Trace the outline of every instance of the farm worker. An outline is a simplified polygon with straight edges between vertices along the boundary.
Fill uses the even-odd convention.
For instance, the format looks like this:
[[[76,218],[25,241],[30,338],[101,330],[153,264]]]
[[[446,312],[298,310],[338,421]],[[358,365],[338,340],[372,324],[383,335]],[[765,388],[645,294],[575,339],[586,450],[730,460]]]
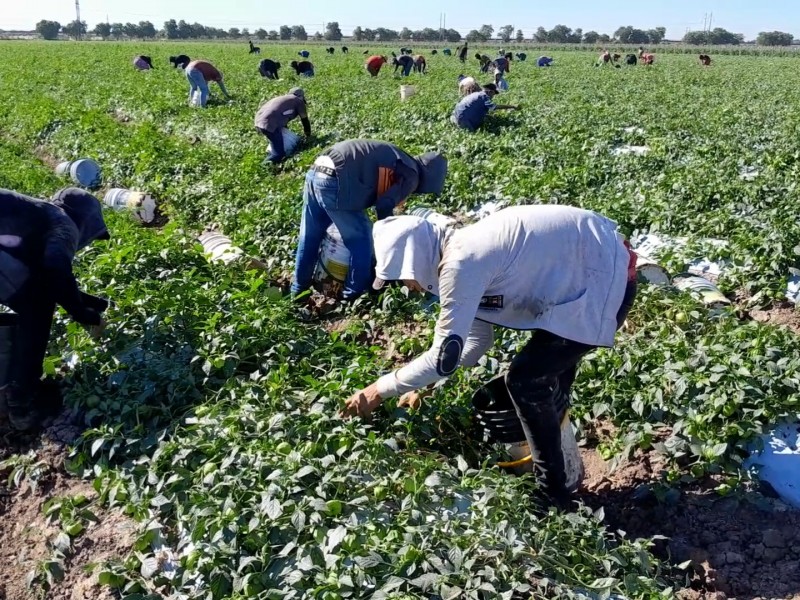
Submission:
[[[402,281],[411,291],[425,291],[439,297],[441,307],[431,348],[407,365],[384,376],[346,400],[343,416],[370,415],[384,400],[420,390],[452,375],[459,366],[471,367],[493,346],[494,326],[534,332],[525,346],[512,360],[504,380],[530,447],[538,448],[550,496],[563,505],[568,499],[557,402],[568,396],[580,359],[595,348],[613,346],[615,332],[625,320],[636,295],[635,257],[613,221],[593,212],[566,205],[513,206],[499,211],[470,226],[459,229],[444,229],[416,216],[399,216],[377,223],[373,230],[377,275],[372,287],[380,289],[389,281]]]
[[[632,54],[627,54],[625,60],[626,64],[630,66],[634,66],[637,64],[638,60],[637,56],[638,55],[630,53]]]
[[[554,59],[550,57],[544,56],[542,56],[537,59],[537,66],[540,67],[548,67],[552,64]]]
[[[308,117],[306,100],[302,88],[291,88],[288,94],[274,98],[263,104],[256,113],[254,122],[256,129],[266,137],[271,146],[271,150],[267,157],[267,161],[277,164],[286,158],[283,136],[283,131],[291,120],[299,117],[303,126],[304,134],[307,139],[311,136],[311,125]]]
[[[491,100],[497,95],[498,91],[496,84],[488,84],[483,86],[483,90],[478,92],[473,93],[465,97],[457,104],[451,117],[451,121],[459,127],[474,132],[480,127],[488,114],[496,110],[517,110],[519,106],[509,105],[497,105]]]
[[[40,394],[44,360],[56,305],[61,305],[74,320],[90,328],[91,335],[99,335],[104,324],[102,314],[108,306],[107,301],[80,291],[72,269],[72,262],[76,253],[96,240],[108,240],[110,236],[104,222],[99,201],[87,192],[76,188],[67,188],[57,193],[50,202],[36,199],[8,190],[0,189],[0,302],[17,314],[16,334],[9,367],[10,381],[0,389],[0,412],[5,412],[15,430],[30,430],[38,425],[45,409]]]
[[[151,57],[142,55],[134,57],[133,63],[134,67],[139,70],[148,70],[153,68]]]
[[[298,76],[310,77],[314,77],[314,67],[312,63],[308,61],[293,61],[289,64],[296,72]]]
[[[524,53],[517,53],[517,57],[519,61],[524,62],[526,59],[527,58],[527,54],[523,52]]]
[[[475,92],[479,92],[483,89],[481,87],[473,77],[466,77],[462,74],[459,78],[459,92],[461,96],[467,96]]]
[[[466,62],[466,58],[468,53],[468,45],[466,41],[463,46],[460,48],[459,53],[459,59],[462,63]]]
[[[494,60],[492,64],[496,70],[502,73],[506,72],[510,72],[510,63],[505,57],[501,56]]]
[[[640,47],[639,59],[647,66],[653,65],[654,61],[654,55],[650,53],[645,52],[644,48]]]
[[[385,56],[374,55],[369,57],[366,62],[365,65],[366,70],[370,73],[371,76],[376,77],[381,69],[382,65],[387,62],[387,57]]]
[[[452,54],[452,52],[450,48],[446,48],[442,51],[445,56],[451,56]]]
[[[414,65],[414,60],[411,56],[403,54],[399,58],[393,54],[392,64],[393,64],[395,68],[394,72],[397,73],[398,69],[402,69],[401,76],[409,76]]]
[[[259,72],[262,77],[275,80],[279,79],[278,71],[281,67],[280,62],[276,62],[272,60],[268,59],[264,59],[259,62]]]
[[[705,54],[701,54],[700,56],[699,54],[699,59],[702,66],[710,66],[711,64],[711,58],[710,56]]]
[[[208,81],[215,81],[226,98],[231,99],[223,83],[223,75],[211,63],[201,60],[196,60],[189,63],[185,70],[186,77],[190,83],[189,101],[190,105],[195,91],[199,90],[200,94],[200,106],[205,107],[209,94]]]
[[[175,69],[179,67],[184,70],[191,61],[190,57],[186,55],[182,54],[177,56],[169,56],[169,61],[173,66]]]
[[[502,72],[497,71],[495,74],[495,85],[499,91],[506,91],[510,88],[506,80],[505,80]]]
[[[307,59],[310,55],[309,51],[305,50],[298,52],[298,55],[305,59],[306,57]]]
[[[349,270],[342,295],[344,301],[353,300],[366,291],[370,281],[372,261],[371,223],[365,211],[374,206],[379,220],[391,216],[395,207],[402,203],[410,194],[441,194],[447,172],[447,160],[438,153],[430,152],[414,158],[393,144],[372,140],[347,140],[334,145],[318,157],[306,177],[303,195],[304,199],[292,292],[295,296],[309,290],[322,241],[331,222],[337,227],[345,245],[351,254]]]
[[[487,73],[492,63],[491,59],[487,55],[479,53],[475,53],[475,58],[479,61],[480,67],[480,73]]]
[[[414,58],[414,71],[421,74],[425,74],[427,69],[427,65],[425,57],[422,55],[415,55]]]

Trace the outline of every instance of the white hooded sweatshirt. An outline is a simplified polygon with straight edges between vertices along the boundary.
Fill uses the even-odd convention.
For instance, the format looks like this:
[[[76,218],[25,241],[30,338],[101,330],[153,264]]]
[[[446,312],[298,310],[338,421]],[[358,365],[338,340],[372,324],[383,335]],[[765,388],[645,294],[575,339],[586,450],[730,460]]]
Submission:
[[[473,366],[493,344],[492,324],[522,330],[542,329],[567,339],[593,346],[612,346],[617,327],[616,316],[624,297],[628,273],[629,254],[614,222],[596,213],[568,206],[536,205],[503,209],[473,225],[457,230],[444,230],[418,217],[405,216],[389,218],[376,223],[373,229],[377,278],[381,280],[415,280],[430,292],[440,296],[441,309],[432,347],[409,364],[380,378],[377,383],[379,396],[389,398],[424,387],[452,374],[459,365]]]

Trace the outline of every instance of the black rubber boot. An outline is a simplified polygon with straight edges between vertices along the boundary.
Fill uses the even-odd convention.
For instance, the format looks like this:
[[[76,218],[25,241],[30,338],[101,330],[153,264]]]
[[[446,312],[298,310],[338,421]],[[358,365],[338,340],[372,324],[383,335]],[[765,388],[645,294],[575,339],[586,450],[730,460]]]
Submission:
[[[12,427],[18,431],[29,431],[39,426],[41,422],[42,415],[37,406],[34,395],[30,391],[23,388],[16,384],[12,383],[7,386],[6,401],[8,412],[8,419]]]

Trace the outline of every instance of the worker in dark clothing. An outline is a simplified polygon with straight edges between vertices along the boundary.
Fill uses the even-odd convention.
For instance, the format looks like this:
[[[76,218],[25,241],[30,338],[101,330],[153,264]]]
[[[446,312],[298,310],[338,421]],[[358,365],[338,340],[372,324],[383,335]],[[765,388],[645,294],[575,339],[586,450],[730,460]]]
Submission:
[[[271,151],[267,158],[268,162],[277,163],[283,161],[286,157],[283,138],[283,129],[287,127],[288,123],[296,118],[300,118],[306,139],[311,136],[311,125],[308,117],[306,101],[304,91],[300,88],[293,88],[288,94],[274,98],[260,107],[254,119],[256,129],[268,139],[271,146]]]
[[[39,425],[44,410],[39,397],[40,381],[56,304],[62,306],[73,319],[86,326],[94,328],[93,334],[98,334],[104,324],[102,314],[108,306],[107,301],[80,291],[72,269],[72,262],[76,253],[94,241],[110,239],[103,218],[99,201],[87,192],[76,188],[68,188],[56,194],[51,202],[36,199],[8,190],[0,189],[0,302],[17,314],[16,332],[8,379],[0,390],[0,413],[6,413],[13,428],[27,431]]]
[[[402,69],[401,76],[409,76],[414,66],[414,60],[411,56],[404,54],[398,58],[393,52],[392,54],[393,57],[392,62],[395,68],[394,72],[397,73],[398,69]]]
[[[280,62],[276,62],[272,60],[268,59],[262,59],[259,64],[259,72],[261,76],[266,78],[275,80],[279,79],[278,71],[281,67]]]
[[[476,53],[475,58],[479,61],[480,65],[480,73],[487,73],[492,63],[490,57],[484,54]]]
[[[298,52],[298,55],[305,59],[307,59],[310,55],[309,51],[305,50]]]
[[[527,58],[527,54],[523,52],[524,53],[517,53],[517,59],[522,62],[524,62]]]
[[[314,77],[314,67],[312,63],[308,61],[293,61],[289,64],[296,72],[297,76],[310,77]]]
[[[459,59],[462,63],[466,62],[466,60],[468,53],[468,45],[466,41],[463,46],[460,48],[459,53]]]
[[[510,63],[505,56],[498,56],[492,63],[496,71],[502,73],[510,73]]]
[[[711,58],[710,56],[705,54],[701,54],[700,56],[699,54],[699,60],[702,66],[710,66],[711,64]]]
[[[182,54],[181,55],[169,57],[169,62],[172,63],[173,67],[176,68],[180,67],[181,69],[185,69],[191,61],[190,57],[186,55]]]
[[[342,300],[351,301],[361,295],[369,287],[372,261],[372,224],[365,211],[374,206],[379,220],[391,216],[395,207],[402,204],[410,194],[441,193],[447,172],[447,159],[433,151],[414,158],[393,144],[374,140],[347,140],[334,145],[317,158],[306,177],[304,191],[304,200],[292,293],[295,297],[310,288],[321,244],[330,224],[334,223],[351,255],[349,270],[342,295]]]

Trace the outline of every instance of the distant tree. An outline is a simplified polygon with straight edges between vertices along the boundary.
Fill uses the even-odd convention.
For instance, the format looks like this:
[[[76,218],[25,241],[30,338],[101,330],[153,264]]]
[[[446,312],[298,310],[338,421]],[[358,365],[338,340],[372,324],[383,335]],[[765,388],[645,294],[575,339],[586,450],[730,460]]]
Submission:
[[[56,21],[42,20],[37,23],[35,27],[36,32],[45,40],[54,40],[58,38],[58,34],[61,29],[60,23]]]
[[[368,28],[367,28],[363,30],[363,39],[366,41],[374,41],[377,35],[375,30]]]
[[[164,32],[164,36],[168,39],[179,39],[179,34],[178,25],[174,19],[169,20],[164,22],[164,26],[162,31]]]
[[[730,32],[722,28],[716,28],[711,31],[691,31],[686,34],[683,39],[684,43],[694,45],[740,45],[744,40],[744,35]]]
[[[270,30],[267,35],[267,39],[270,41],[275,41],[280,39],[279,32],[274,30]]]
[[[548,31],[545,29],[546,28],[539,26],[534,34],[534,41],[538,43],[546,43],[548,40]]]
[[[157,32],[152,22],[148,21],[140,21],[138,25],[138,30],[140,37],[147,39],[151,39],[156,37]]]
[[[599,36],[597,42],[603,44],[608,44],[611,40],[610,36],[604,33]]]
[[[457,43],[462,41],[462,37],[460,33],[456,30],[451,28],[445,31],[445,40],[452,43]]]
[[[280,40],[290,40],[292,37],[292,28],[288,26],[282,25],[279,30],[279,34]]]
[[[123,31],[124,35],[130,38],[135,38],[140,37],[140,33],[138,24],[128,22],[123,25]]]
[[[79,39],[87,33],[88,29],[87,25],[85,21],[80,21],[74,20],[66,25],[62,26],[62,32],[68,36],[75,39]]]
[[[268,35],[268,33],[265,29],[261,28],[259,28],[254,31],[254,36],[259,40],[263,40],[267,39]]]
[[[776,31],[770,32],[760,32],[756,39],[756,44],[764,46],[787,46],[792,45],[794,39],[791,33]]]
[[[406,41],[411,40],[413,36],[413,32],[407,27],[403,27],[401,31],[399,33],[399,38],[402,40]]]
[[[484,42],[488,39],[479,31],[473,29],[467,34],[465,38],[467,42]]]
[[[313,41],[322,41],[325,39],[323,34],[321,32],[317,31],[317,33],[316,31],[312,37]]]
[[[619,28],[614,34],[614,38],[619,42],[625,44],[646,44],[650,43],[650,38],[647,32],[643,30],[634,28],[631,26],[625,26]]]
[[[101,22],[97,24],[92,32],[96,35],[101,37],[104,41],[110,37],[111,33],[111,25],[107,23]]]
[[[383,41],[393,41],[399,39],[399,34],[397,31],[381,27],[375,30],[376,40]]]
[[[517,29],[516,36],[516,43],[520,43],[524,42],[524,34],[522,30],[521,29]]]
[[[498,33],[498,37],[505,45],[511,41],[514,31],[514,26],[509,24],[499,28]]]
[[[583,44],[594,45],[597,43],[600,36],[597,31],[589,31],[584,34],[582,40]]]
[[[666,27],[656,27],[658,28],[651,29],[646,32],[648,36],[650,44],[659,44],[664,40],[666,33]]]
[[[303,25],[296,25],[292,27],[292,39],[300,41],[305,41],[308,39],[308,35]]]
[[[207,27],[199,23],[195,22],[189,26],[189,31],[192,38],[212,38],[221,39],[226,37],[227,33],[220,29],[211,27]]]
[[[241,38],[242,34],[239,28],[233,27],[228,30],[228,36],[232,39],[236,39]]]
[[[480,27],[479,32],[483,37],[485,42],[492,38],[494,33],[494,29],[492,25],[485,24]]]
[[[354,41],[363,41],[364,39],[364,34],[363,30],[360,26],[356,26],[353,30],[352,35],[352,37]]]
[[[325,27],[324,39],[330,41],[340,41],[343,37],[343,35],[338,22],[334,21],[327,23],[326,28]]]
[[[193,29],[191,25],[184,20],[182,18],[178,23],[178,33],[180,39],[190,39],[195,36],[193,34]]]
[[[117,40],[118,40],[124,35],[125,27],[122,23],[117,22],[111,24],[111,36]]]

